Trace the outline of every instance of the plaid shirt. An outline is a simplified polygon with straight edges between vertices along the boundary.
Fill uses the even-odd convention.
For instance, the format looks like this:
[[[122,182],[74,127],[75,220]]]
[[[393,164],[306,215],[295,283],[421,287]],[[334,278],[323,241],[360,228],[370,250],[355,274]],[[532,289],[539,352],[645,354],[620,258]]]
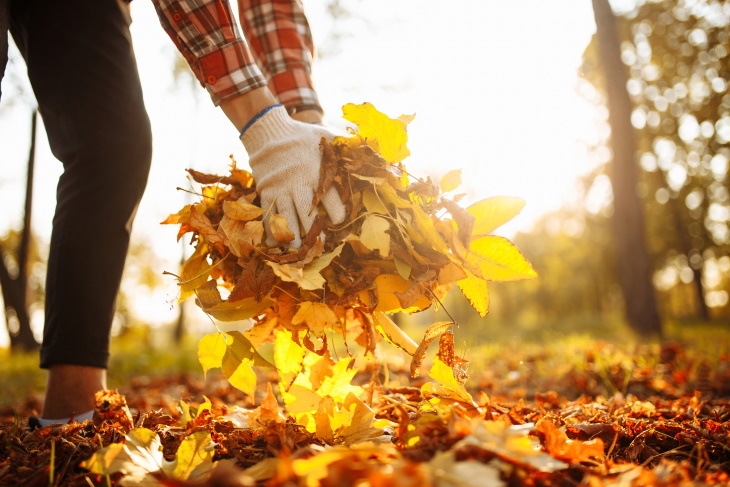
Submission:
[[[162,25],[189,64],[200,83],[208,90],[216,106],[227,98],[240,95],[259,87],[267,86],[289,110],[312,108],[321,110],[311,78],[311,68],[314,50],[310,29],[299,0],[239,0],[240,20],[248,42],[244,41],[227,0],[153,0]]]

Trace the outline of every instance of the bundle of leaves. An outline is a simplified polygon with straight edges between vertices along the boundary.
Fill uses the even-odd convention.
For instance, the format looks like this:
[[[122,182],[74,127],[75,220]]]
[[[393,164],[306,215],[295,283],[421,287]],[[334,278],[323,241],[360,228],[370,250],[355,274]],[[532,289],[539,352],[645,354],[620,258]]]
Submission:
[[[507,281],[535,277],[535,270],[510,241],[490,233],[519,213],[525,201],[512,197],[490,197],[465,208],[458,204],[465,194],[454,194],[461,183],[461,170],[449,171],[436,186],[429,178],[414,178],[401,162],[408,156],[406,127],[413,117],[405,115],[393,120],[367,104],[343,106],[344,118],[358,126],[348,137],[338,136],[331,143],[323,138],[320,180],[310,209],[319,213],[298,250],[288,248],[299,225],[261,206],[252,175],[233,164],[225,177],[187,170],[194,181],[202,186],[199,201],[170,216],[163,223],[180,225],[178,239],[191,232],[195,251],[182,267],[179,277],[181,301],[195,295],[197,304],[212,317],[225,322],[253,318],[254,326],[245,333],[216,334],[201,342],[200,357],[204,368],[222,366],[230,380],[246,392],[255,388],[255,375],[245,366],[264,362],[255,350],[277,330],[285,332],[293,342],[322,357],[328,353],[327,331],[342,336],[346,345],[351,338],[372,354],[382,337],[414,356],[413,371],[416,375],[427,346],[453,323],[447,322],[433,324],[419,346],[387,316],[396,312],[414,313],[436,305],[455,283],[480,315],[487,315],[489,304],[487,281]],[[345,204],[347,216],[343,224],[333,225],[317,206],[321,197],[334,185]],[[455,356],[450,365],[458,368],[464,361]]]

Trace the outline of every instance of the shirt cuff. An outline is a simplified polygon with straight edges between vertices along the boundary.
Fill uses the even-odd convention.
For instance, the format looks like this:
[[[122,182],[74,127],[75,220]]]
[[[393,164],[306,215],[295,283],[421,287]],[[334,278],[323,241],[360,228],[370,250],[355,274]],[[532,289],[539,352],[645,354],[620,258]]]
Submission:
[[[279,100],[287,109],[294,110],[302,106],[313,107],[317,107],[322,111],[318,97],[313,85],[309,71],[305,69],[292,69],[272,76],[269,83],[269,87]]]
[[[256,64],[251,59],[246,46],[242,40],[236,40],[198,58],[193,68],[199,81],[207,90],[216,106],[226,99],[246,93],[254,89],[267,85],[267,81]]]

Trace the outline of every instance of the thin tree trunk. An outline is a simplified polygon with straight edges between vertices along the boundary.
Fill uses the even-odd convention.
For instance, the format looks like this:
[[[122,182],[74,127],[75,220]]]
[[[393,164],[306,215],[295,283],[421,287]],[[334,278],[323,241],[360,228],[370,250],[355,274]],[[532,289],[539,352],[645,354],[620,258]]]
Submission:
[[[632,328],[641,335],[661,335],[662,330],[652,278],[652,267],[644,235],[645,229],[642,203],[637,193],[638,171],[635,158],[636,150],[635,133],[630,121],[632,107],[626,87],[627,71],[620,58],[620,46],[616,19],[607,0],[592,0],[597,30],[599,57],[605,75],[613,157],[610,170],[614,199],[613,232],[617,254],[618,276],[625,303],[627,320]]]
[[[29,313],[28,265],[31,236],[31,227],[33,184],[37,122],[37,113],[34,109],[32,117],[31,140],[29,153],[23,225],[20,243],[17,252],[17,265],[18,271],[15,277],[11,276],[2,257],[4,253],[0,248],[0,285],[5,306],[6,323],[12,350],[32,350],[37,349],[39,345],[32,332]],[[11,325],[13,315],[17,319],[18,329],[14,334]]]

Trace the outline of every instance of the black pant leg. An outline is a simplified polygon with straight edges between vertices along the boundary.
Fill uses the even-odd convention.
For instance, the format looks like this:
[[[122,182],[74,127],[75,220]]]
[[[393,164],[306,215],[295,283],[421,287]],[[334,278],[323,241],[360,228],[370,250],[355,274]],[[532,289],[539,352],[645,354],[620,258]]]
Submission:
[[[146,184],[151,160],[151,136],[149,120],[145,109],[129,31],[128,14],[117,0],[11,0],[11,32],[28,66],[29,77],[38,102],[53,153],[65,166],[57,188],[57,204],[53,224],[46,284],[46,317],[41,355],[41,367],[59,363],[106,367],[108,362],[110,330],[134,216]]]

